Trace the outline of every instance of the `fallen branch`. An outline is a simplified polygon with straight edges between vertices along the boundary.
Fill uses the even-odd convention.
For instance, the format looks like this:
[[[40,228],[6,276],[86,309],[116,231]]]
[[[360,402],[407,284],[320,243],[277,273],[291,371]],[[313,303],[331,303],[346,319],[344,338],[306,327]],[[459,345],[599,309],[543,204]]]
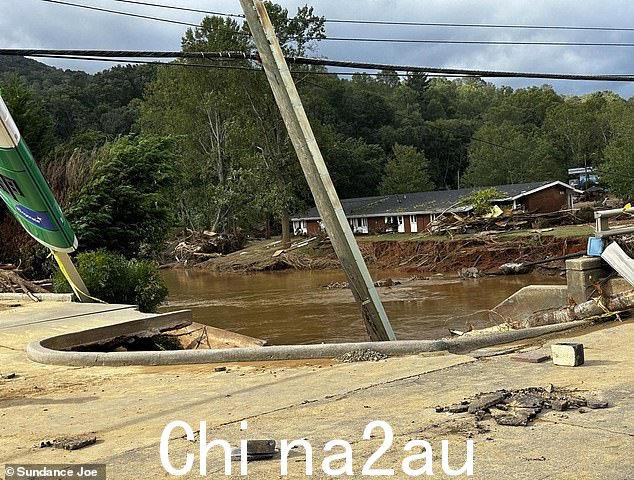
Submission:
[[[513,327],[518,328],[522,328],[539,326],[560,323],[565,323],[613,313],[634,309],[634,290],[617,295],[608,297],[599,297],[577,305],[573,305],[563,308],[555,310],[533,314],[524,321],[512,323]]]

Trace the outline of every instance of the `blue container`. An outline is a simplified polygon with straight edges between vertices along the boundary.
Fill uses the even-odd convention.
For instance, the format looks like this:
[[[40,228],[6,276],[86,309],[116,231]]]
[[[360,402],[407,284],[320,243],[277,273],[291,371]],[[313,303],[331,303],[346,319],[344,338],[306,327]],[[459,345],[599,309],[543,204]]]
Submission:
[[[604,247],[603,240],[600,238],[594,237],[590,237],[588,241],[587,250],[587,255],[589,256],[600,257],[603,252]]]

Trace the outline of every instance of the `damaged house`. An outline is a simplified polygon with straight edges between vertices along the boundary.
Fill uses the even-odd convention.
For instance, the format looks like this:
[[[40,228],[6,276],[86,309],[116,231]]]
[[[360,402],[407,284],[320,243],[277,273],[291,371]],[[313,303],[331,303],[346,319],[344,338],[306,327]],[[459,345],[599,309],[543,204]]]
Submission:
[[[473,206],[463,204],[461,199],[484,187],[476,187],[464,189],[408,193],[348,199],[342,200],[344,211],[354,233],[361,234],[390,232],[409,233],[423,232],[438,215],[446,212],[457,213],[469,213]],[[533,214],[554,212],[573,208],[574,204],[573,196],[582,192],[567,184],[560,181],[539,182],[494,186],[504,196],[491,202],[505,209],[511,209]],[[323,228],[319,213],[314,206],[305,213],[294,215],[291,219],[294,234],[309,235],[318,234]]]

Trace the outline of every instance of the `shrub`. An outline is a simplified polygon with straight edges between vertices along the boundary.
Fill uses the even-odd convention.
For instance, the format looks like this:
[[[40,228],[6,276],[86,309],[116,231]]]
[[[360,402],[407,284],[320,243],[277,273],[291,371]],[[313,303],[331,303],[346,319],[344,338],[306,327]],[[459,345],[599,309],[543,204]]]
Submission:
[[[168,291],[160,275],[157,267],[150,261],[138,260],[127,260],[123,255],[102,250],[80,253],[76,258],[78,270],[92,296],[109,303],[137,304],[141,312],[153,312],[162,302],[166,298]],[[56,292],[71,292],[72,289],[59,269],[54,276],[53,283]]]
[[[478,215],[486,215],[492,212],[493,208],[491,201],[503,198],[505,196],[496,190],[494,187],[493,187],[472,191],[469,195],[465,196],[460,199],[462,205],[471,205],[475,214]]]

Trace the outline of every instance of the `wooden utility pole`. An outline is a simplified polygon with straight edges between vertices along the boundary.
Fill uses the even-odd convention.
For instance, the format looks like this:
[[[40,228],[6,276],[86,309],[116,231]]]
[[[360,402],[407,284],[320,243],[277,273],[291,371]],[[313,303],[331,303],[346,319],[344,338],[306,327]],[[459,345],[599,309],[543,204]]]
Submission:
[[[320,151],[268,14],[262,0],[240,0],[266,74],[281,114],[309,185],[317,207],[335,251],[347,276],[352,292],[361,309],[363,318],[370,340],[377,341],[395,340],[396,338],[352,232]]]
[[[91,297],[85,284],[70,257],[67,253],[51,251],[62,272],[69,283],[78,300],[83,303],[91,303],[96,300],[92,297]]]

